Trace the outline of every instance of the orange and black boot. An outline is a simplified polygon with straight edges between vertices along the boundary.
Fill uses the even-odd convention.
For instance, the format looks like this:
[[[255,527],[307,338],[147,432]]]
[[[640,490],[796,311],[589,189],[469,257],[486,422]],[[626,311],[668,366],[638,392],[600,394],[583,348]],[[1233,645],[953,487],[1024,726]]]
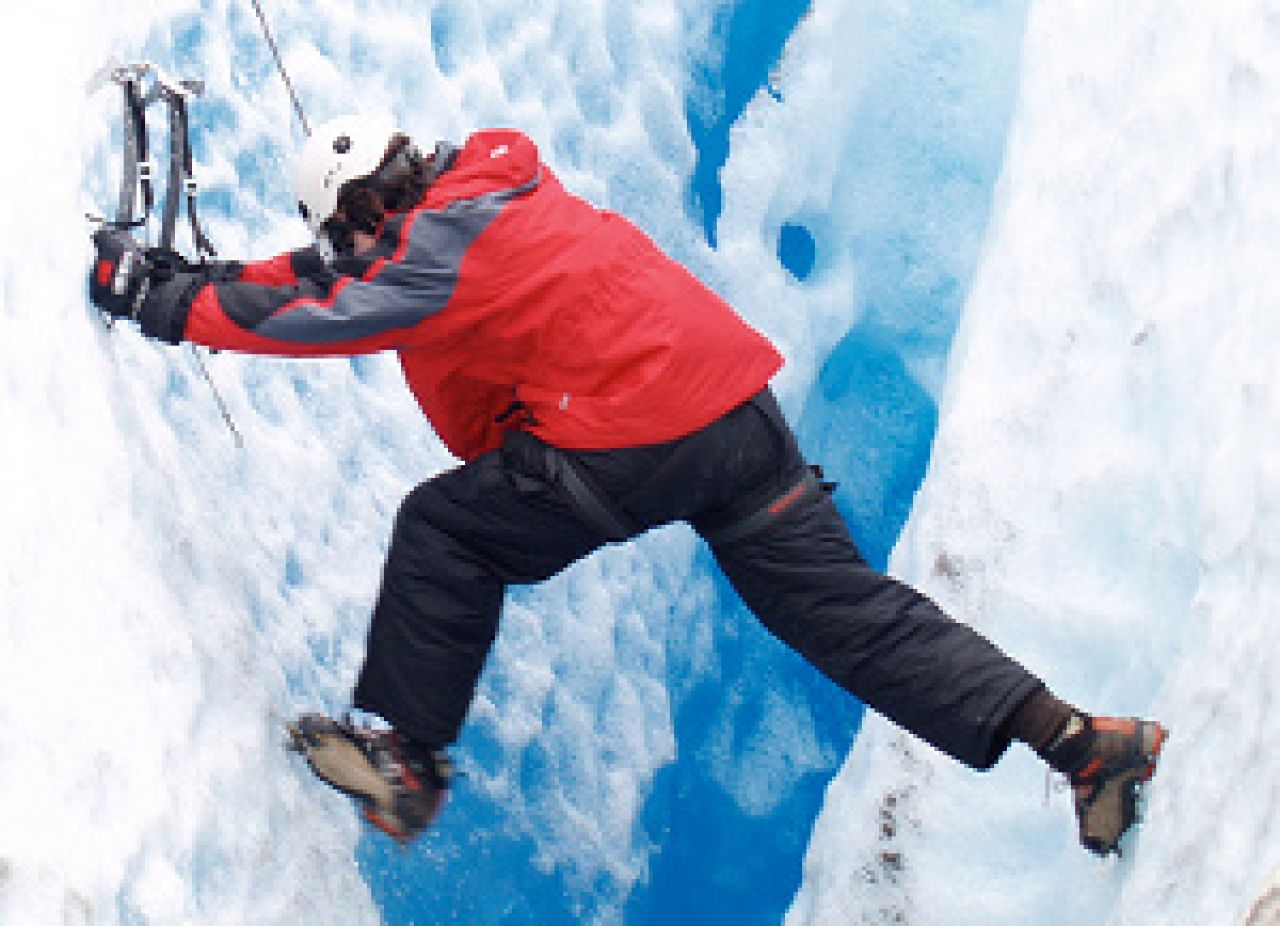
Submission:
[[[318,714],[308,714],[287,725],[291,749],[301,754],[321,780],[360,803],[366,819],[405,846],[431,824],[441,810],[453,773],[452,765],[442,751],[419,749],[392,730],[378,731],[365,729]]]
[[[1071,745],[1078,759],[1067,772],[1073,793],[1081,843],[1093,853],[1104,857],[1114,852],[1119,855],[1119,841],[1136,820],[1137,804],[1142,786],[1152,778],[1167,735],[1166,729],[1157,722],[1135,719],[1084,717],[1075,715],[1062,739],[1074,740]]]

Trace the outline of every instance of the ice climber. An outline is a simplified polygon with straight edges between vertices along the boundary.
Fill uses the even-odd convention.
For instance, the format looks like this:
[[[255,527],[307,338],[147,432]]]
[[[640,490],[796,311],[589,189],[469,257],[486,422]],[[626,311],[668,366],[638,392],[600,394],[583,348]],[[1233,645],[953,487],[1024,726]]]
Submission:
[[[89,280],[91,299],[114,317],[136,320],[144,334],[174,345],[185,340],[216,349],[301,358],[396,350],[409,388],[442,441],[463,462],[412,489],[396,516],[352,704],[364,722],[306,714],[290,727],[296,744],[320,779],[357,800],[369,821],[406,843],[435,819],[451,781],[446,748],[456,740],[497,631],[506,587],[542,581],[605,544],[625,541],[660,525],[685,520],[709,545],[720,567],[758,620],[827,676],[903,728],[974,769],[990,768],[1014,740],[1026,743],[1072,784],[1081,842],[1094,853],[1110,854],[1133,821],[1136,792],[1153,773],[1166,732],[1154,721],[1092,717],[1056,697],[1039,678],[918,592],[864,563],[817,469],[807,464],[769,388],[783,361],[769,342],[626,219],[567,192],[526,135],[494,129],[424,152],[388,121],[355,115],[331,121],[311,134],[296,165],[296,191],[315,244],[264,261],[192,263],[139,245],[124,229],[104,228],[95,235],[97,261]]]

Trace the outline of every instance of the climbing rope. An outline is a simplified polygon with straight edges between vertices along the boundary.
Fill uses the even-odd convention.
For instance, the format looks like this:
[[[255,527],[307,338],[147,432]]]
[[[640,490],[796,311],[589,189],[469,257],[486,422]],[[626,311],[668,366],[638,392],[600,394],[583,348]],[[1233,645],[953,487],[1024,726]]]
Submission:
[[[265,39],[273,56],[279,72],[285,84],[291,99],[294,110],[306,136],[310,137],[311,131],[296,91],[285,67],[280,53],[260,4],[258,0],[251,0],[262,28]]]

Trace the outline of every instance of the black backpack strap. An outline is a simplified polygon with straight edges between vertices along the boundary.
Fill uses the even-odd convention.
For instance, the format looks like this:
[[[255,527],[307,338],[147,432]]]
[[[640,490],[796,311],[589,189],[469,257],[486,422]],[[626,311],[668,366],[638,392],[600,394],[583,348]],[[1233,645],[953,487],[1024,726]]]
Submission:
[[[198,189],[193,174],[193,161],[189,133],[189,123],[186,99],[188,94],[199,94],[203,89],[200,83],[193,81],[184,81],[176,86],[168,83],[158,83],[156,91],[166,104],[169,114],[170,157],[159,243],[160,249],[173,250],[177,219],[181,203],[180,196],[185,195],[193,242],[198,254],[216,255],[216,251],[199,224],[196,203]]]
[[[563,491],[580,517],[599,531],[608,542],[621,542],[640,534],[639,526],[632,523],[631,519],[619,510],[583,469],[564,451],[544,442],[543,461],[548,479]]]
[[[182,161],[183,185],[187,200],[187,211],[190,224],[193,242],[198,254],[217,255],[216,250],[203,231],[198,219],[197,204],[198,187],[193,174],[193,159],[189,131],[189,121],[185,98],[177,97],[173,105],[176,114],[173,121],[180,123],[182,143]]]
[[[149,218],[154,205],[154,186],[148,148],[148,134],[145,111],[147,104],[141,90],[141,80],[146,72],[137,67],[126,66],[111,70],[108,77],[121,87],[123,106],[123,146],[121,181],[115,217],[112,223],[115,227],[125,229],[143,226]],[[142,196],[142,215],[138,216],[137,197],[140,188]]]

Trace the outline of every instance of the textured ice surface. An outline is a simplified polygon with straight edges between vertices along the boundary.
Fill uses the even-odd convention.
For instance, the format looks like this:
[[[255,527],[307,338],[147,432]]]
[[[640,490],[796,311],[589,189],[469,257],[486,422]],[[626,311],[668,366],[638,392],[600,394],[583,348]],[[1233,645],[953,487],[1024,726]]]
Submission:
[[[1066,697],[1093,711],[1158,715],[1173,731],[1150,795],[1147,822],[1120,861],[1098,862],[1075,846],[1068,792],[1044,793],[1043,775],[1025,750],[1016,750],[989,775],[970,774],[872,720],[832,789],[806,861],[807,884],[789,914],[788,924],[864,923],[969,924],[1190,923],[1236,925],[1268,883],[1279,857],[1275,690],[1279,474],[1270,454],[1280,418],[1274,359],[1280,339],[1276,247],[1280,237],[1280,67],[1273,53],[1280,30],[1274,4],[1033,4],[1017,107],[989,236],[950,361],[935,454],[892,565],[1026,660]]]
[[[611,550],[538,590],[515,594],[459,756],[468,775],[438,830],[408,854],[362,836],[347,802],[314,783],[278,748],[277,721],[302,708],[341,709],[357,666],[389,521],[406,489],[452,462],[420,419],[390,358],[294,362],[220,355],[206,360],[246,441],[238,452],[188,354],[98,327],[84,302],[85,210],[104,210],[115,199],[118,98],[106,90],[86,100],[83,82],[110,52],[205,78],[195,140],[206,228],[225,256],[263,256],[302,242],[286,168],[301,136],[248,2],[168,0],[141,6],[70,0],[47,8],[6,11],[0,49],[10,141],[0,149],[0,499],[0,726],[0,920],[26,923],[360,923],[689,921],[691,888],[701,888],[700,922],[775,922],[799,876],[795,855],[857,717],[855,707],[778,647],[735,606],[686,530],[669,529],[628,550]],[[955,5],[845,2],[817,5],[755,95],[703,94],[695,75],[738,67],[732,8],[713,2],[306,2],[263,3],[312,121],[373,102],[422,139],[457,138],[479,125],[514,124],[529,132],[571,189],[628,215],[727,297],[788,355],[778,388],[807,445],[843,483],[839,498],[869,556],[885,558],[927,455],[947,347],[978,253],[1016,79],[1024,2]],[[728,136],[716,249],[709,248],[690,184],[711,143],[690,134],[690,111],[746,106],[736,117],[709,121]],[[802,228],[814,244],[804,285],[778,259],[783,227]]]

